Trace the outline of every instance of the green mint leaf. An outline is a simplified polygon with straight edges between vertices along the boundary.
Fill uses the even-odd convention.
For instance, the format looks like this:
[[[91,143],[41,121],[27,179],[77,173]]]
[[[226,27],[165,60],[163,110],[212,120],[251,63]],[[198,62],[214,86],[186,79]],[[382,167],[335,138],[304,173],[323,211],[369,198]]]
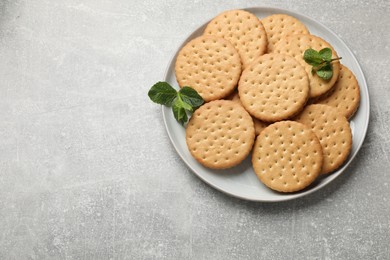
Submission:
[[[328,80],[332,78],[333,74],[333,70],[332,61],[335,61],[341,59],[341,57],[332,59],[332,50],[329,48],[324,48],[322,49],[318,52],[310,48],[311,49],[307,49],[304,53],[304,60],[309,64],[313,66],[311,70],[312,74],[316,73],[321,79]]]
[[[315,51],[315,50],[310,48],[305,51],[304,54],[303,59],[304,57],[305,62],[313,66],[320,66],[323,61],[323,60],[319,52]]]
[[[186,110],[183,106],[184,102],[178,98],[177,98],[173,104],[172,109],[175,119],[182,125],[183,125],[188,121],[188,117],[186,111]]]
[[[324,61],[330,62],[332,58],[332,52],[330,48],[324,48],[320,50],[319,53],[321,57]]]
[[[180,124],[184,125],[188,120],[188,118],[193,112],[195,110],[204,103],[203,99],[193,88],[189,87],[184,87],[177,92],[169,83],[165,82],[158,82],[149,90],[148,95],[151,100],[156,103],[168,106],[172,106],[172,111],[175,118]]]
[[[152,86],[148,93],[149,98],[154,102],[160,104],[168,106],[172,106],[172,104],[174,100],[177,96],[177,92],[171,85],[166,82],[157,82],[156,84]]]
[[[186,110],[190,112],[193,111],[193,107],[189,104],[183,101],[182,96],[181,97],[180,93],[176,94],[178,95],[178,97],[176,101],[174,102],[176,103],[182,107]]]
[[[179,94],[181,98],[184,102],[188,104],[193,108],[195,109],[202,105],[204,102],[203,98],[196,92],[193,88],[185,86],[186,87],[181,88],[179,92]]]
[[[332,78],[333,74],[333,70],[332,65],[331,63],[328,63],[316,70],[316,74],[321,78],[325,80],[328,80]]]

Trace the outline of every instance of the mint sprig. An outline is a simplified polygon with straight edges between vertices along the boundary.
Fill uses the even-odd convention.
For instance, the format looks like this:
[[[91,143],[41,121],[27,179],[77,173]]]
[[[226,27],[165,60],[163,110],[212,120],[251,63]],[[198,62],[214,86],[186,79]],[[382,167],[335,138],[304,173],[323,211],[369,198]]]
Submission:
[[[305,62],[313,66],[312,69],[312,73],[316,73],[319,77],[325,80],[328,80],[332,78],[333,74],[333,70],[332,61],[342,59],[341,57],[333,58],[332,60],[332,50],[329,48],[324,48],[319,51],[313,50],[315,49],[310,48],[305,51],[304,54],[303,59],[304,57]]]
[[[188,116],[192,114],[197,108],[201,106],[204,102],[203,98],[193,88],[186,86],[177,91],[167,82],[158,82],[152,86],[148,93],[149,98],[154,102],[160,104],[171,107],[175,118],[180,124],[184,125],[188,120]]]

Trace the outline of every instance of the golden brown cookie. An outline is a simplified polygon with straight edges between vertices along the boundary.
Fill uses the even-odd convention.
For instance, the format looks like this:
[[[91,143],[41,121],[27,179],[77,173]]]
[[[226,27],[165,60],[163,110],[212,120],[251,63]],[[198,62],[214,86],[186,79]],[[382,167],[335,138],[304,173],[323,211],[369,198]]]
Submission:
[[[205,104],[195,111],[188,124],[186,130],[186,140],[189,151],[196,160],[203,165],[210,168],[219,169],[229,168],[238,164],[247,157],[252,148],[255,137],[255,132],[252,119],[242,106],[235,102],[228,100],[217,100]]]
[[[309,34],[308,30],[304,24],[294,17],[284,14],[274,14],[261,19],[261,21],[266,31],[268,42],[267,52],[269,53],[273,52],[275,44],[280,40],[288,35],[295,34]]]
[[[252,162],[254,170],[259,179],[267,186],[272,189],[281,192],[292,192],[301,190],[310,185],[317,177],[321,171],[323,161],[322,148],[318,139],[312,130],[303,124],[292,121],[283,121],[272,124],[264,129],[257,138],[253,149],[252,158]]]
[[[238,88],[240,99],[245,109],[253,116],[265,122],[273,122],[287,119],[295,115],[302,110],[308,99],[309,91],[309,83],[307,75],[304,68],[293,58],[289,56],[275,53],[263,55],[246,68],[242,74],[239,83]]]
[[[352,146],[352,132],[348,121],[344,116],[340,114],[336,108],[327,105],[317,104],[306,106],[303,111],[296,119],[296,121],[304,124],[313,130],[319,139],[323,149],[324,161],[322,171],[322,173],[329,173],[335,170],[341,166],[347,158],[350,153]]]
[[[225,39],[214,36],[201,36],[192,40],[185,45],[178,54],[175,65],[176,78],[180,86],[189,86],[195,89],[202,97],[206,102],[226,97],[234,90],[241,73],[241,64],[239,55],[232,44]]]
[[[274,52],[289,55],[295,58],[305,69],[309,78],[310,86],[310,98],[317,97],[325,93],[331,89],[337,80],[338,78],[340,68],[340,64],[338,60],[332,62],[333,70],[333,75],[331,79],[327,81],[319,77],[316,73],[312,73],[312,66],[306,63],[303,57],[305,50],[311,48],[317,51],[319,51],[324,48],[330,48],[332,51],[332,58],[338,58],[337,54],[331,45],[321,38],[313,35],[289,35],[282,39],[275,45]]]
[[[270,124],[265,122],[264,122],[254,117],[252,117],[254,123],[255,131],[256,136],[260,134],[262,130],[263,130]],[[239,98],[238,92],[236,91],[234,91],[231,95],[226,98],[235,102],[236,102],[242,106],[242,104]]]
[[[348,68],[343,65],[341,65],[339,77],[332,89],[323,95],[313,100],[312,103],[315,103],[329,105],[337,108],[339,112],[343,115],[348,119],[352,117],[358,108],[360,101],[360,91],[358,83],[354,75]]]
[[[214,35],[225,38],[225,39],[230,41],[235,47],[240,55],[243,67],[245,67],[257,58],[266,52],[267,44],[267,38],[265,30],[261,22],[254,14],[241,10],[230,10],[222,13],[209,22],[204,32],[204,35]]]

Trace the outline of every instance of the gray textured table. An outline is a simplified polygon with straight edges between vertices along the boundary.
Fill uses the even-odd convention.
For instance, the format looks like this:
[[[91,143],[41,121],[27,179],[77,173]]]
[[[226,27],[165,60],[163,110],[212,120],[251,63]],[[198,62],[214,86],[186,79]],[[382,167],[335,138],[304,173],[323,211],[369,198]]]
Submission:
[[[390,178],[390,89],[389,70],[390,64],[389,1],[303,1],[294,4],[286,1],[169,1],[39,0],[2,0],[0,7],[0,259],[300,259],[390,259],[389,243],[390,239]],[[257,5],[281,7],[307,14],[335,31],[355,53],[365,73],[371,97],[371,120],[366,140],[357,158],[345,173],[327,187],[305,198],[284,203],[270,204],[247,202],[229,197],[211,188],[192,174],[173,149],[165,130],[160,107],[150,103],[146,94],[151,85],[160,80],[170,57],[184,37],[202,23],[223,10]]]

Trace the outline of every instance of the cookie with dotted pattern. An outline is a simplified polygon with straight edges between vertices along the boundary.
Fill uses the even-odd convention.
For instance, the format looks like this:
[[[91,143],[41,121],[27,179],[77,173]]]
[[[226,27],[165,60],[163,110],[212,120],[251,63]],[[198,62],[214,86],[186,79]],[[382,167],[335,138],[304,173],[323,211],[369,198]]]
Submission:
[[[254,145],[252,156],[252,164],[255,172],[258,177],[267,187],[280,192],[293,192],[301,190],[310,185],[317,177],[320,174],[323,161],[322,148],[320,143],[313,131],[306,126],[300,123],[292,121],[282,121],[270,125],[262,131],[260,135],[258,136]]]
[[[263,55],[255,61],[243,71],[238,85],[239,97],[245,109],[253,116],[260,120],[267,122],[274,122],[287,119],[295,115],[301,111],[308,100],[309,92],[309,80],[304,68],[291,56],[274,53]]]
[[[206,102],[223,98],[229,95],[235,89],[241,73],[241,64],[239,55],[233,45],[225,39],[214,36],[200,36],[187,43],[178,53],[175,65],[175,74],[180,87],[186,86],[190,86],[196,90]]]
[[[354,115],[357,110],[359,106],[360,100],[360,91],[358,83],[353,73],[345,65],[341,65],[339,77],[332,89],[323,95],[311,101],[313,103],[323,104],[332,106],[337,108],[340,113],[349,119]]]
[[[264,122],[254,117],[252,117],[254,123],[255,131],[256,136],[260,134],[262,130],[263,130],[270,124],[265,122]],[[242,106],[242,104],[241,102],[237,91],[234,91],[227,99],[231,100],[235,102],[236,102]]]
[[[189,151],[198,162],[207,167],[217,169],[223,169],[232,167],[238,164],[247,157],[251,150],[255,139],[255,132],[253,122],[251,117],[243,107],[237,103],[229,100],[217,100],[206,103],[196,110],[192,116],[186,128],[186,140]]]
[[[298,35],[289,35],[277,42],[274,48],[274,52],[289,55],[295,58],[305,69],[309,78],[310,86],[310,98],[317,97],[325,93],[331,89],[337,80],[338,78],[340,68],[340,64],[338,60],[332,62],[333,70],[333,75],[331,79],[325,80],[319,77],[316,73],[312,73],[312,66],[308,64],[304,61],[303,57],[305,50],[311,48],[318,51],[324,48],[330,48],[332,51],[332,58],[336,58],[338,57],[336,52],[330,44],[323,39],[319,37],[312,35],[296,34]]]
[[[308,30],[304,24],[294,17],[284,14],[274,14],[261,19],[261,21],[266,31],[268,41],[267,52],[269,53],[273,52],[275,44],[283,38],[288,35],[295,34],[309,34]]]
[[[317,104],[307,106],[295,120],[306,125],[307,126],[312,129],[319,139],[323,149],[324,161],[322,171],[323,174],[332,172],[340,167],[349,156],[352,146],[352,132],[348,121],[345,116],[339,113],[337,109],[327,105]]]
[[[222,13],[210,21],[205,30],[203,35],[214,35],[225,38],[225,39],[230,41],[235,47],[240,55],[243,66],[244,67],[248,66],[254,60],[266,52],[267,46],[267,36],[264,28],[261,22],[254,14],[241,10],[230,10]]]

